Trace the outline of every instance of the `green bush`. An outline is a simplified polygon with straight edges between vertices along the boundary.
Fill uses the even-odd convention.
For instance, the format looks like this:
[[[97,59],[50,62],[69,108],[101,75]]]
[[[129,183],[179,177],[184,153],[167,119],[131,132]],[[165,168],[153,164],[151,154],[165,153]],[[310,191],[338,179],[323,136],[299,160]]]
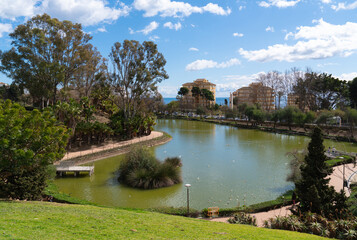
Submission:
[[[162,162],[156,159],[154,155],[147,149],[141,147],[137,147],[132,149],[121,164],[119,168],[119,176],[118,180],[123,183],[129,186],[136,188],[148,189],[152,189],[171,186],[178,183],[182,183],[181,172],[181,160],[178,158],[169,158]]]
[[[250,215],[243,212],[239,212],[239,213],[234,214],[234,216],[228,220],[229,223],[234,224],[243,224],[257,226],[256,222],[256,218],[255,217]]]
[[[48,111],[41,112],[37,110],[29,112],[23,107],[16,103],[12,103],[9,100],[5,102],[0,101],[0,150],[1,154],[0,161],[0,197],[20,199],[36,200],[40,199],[43,191],[46,186],[46,180],[52,175],[48,168],[53,162],[62,158],[65,152],[65,148],[68,138],[68,132],[66,128],[58,123],[52,114]]]
[[[357,221],[353,218],[349,220],[345,220],[341,219],[333,221],[330,221],[320,215],[315,214],[310,212],[306,212],[306,213],[300,216],[291,215],[286,217],[278,216],[265,221],[264,226],[268,228],[295,231],[301,232],[308,233],[321,236],[326,237],[341,239],[357,239],[357,233],[356,235],[357,225]]]

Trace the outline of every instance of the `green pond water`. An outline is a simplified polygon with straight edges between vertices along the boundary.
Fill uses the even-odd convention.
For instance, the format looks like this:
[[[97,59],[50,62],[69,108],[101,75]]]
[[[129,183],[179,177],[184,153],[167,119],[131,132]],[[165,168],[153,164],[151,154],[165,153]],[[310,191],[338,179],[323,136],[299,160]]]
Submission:
[[[124,156],[113,157],[95,162],[95,174],[90,176],[56,178],[55,182],[61,191],[76,197],[103,205],[112,206],[144,208],[166,206],[186,206],[186,189],[184,184],[189,183],[193,186],[190,189],[190,206],[196,209],[201,209],[212,206],[229,207],[246,204],[246,205],[274,199],[287,190],[291,189],[293,184],[286,181],[288,160],[286,153],[293,150],[305,148],[310,140],[308,137],[275,134],[254,130],[241,129],[207,123],[181,120],[158,120],[155,129],[169,133],[174,139],[163,145],[152,148],[158,158],[162,160],[170,156],[181,156],[183,164],[182,171],[183,183],[171,187],[153,190],[139,190],[126,187],[117,182],[117,170]],[[338,150],[357,152],[357,144],[337,142],[329,140],[324,141],[326,147],[334,147]]]

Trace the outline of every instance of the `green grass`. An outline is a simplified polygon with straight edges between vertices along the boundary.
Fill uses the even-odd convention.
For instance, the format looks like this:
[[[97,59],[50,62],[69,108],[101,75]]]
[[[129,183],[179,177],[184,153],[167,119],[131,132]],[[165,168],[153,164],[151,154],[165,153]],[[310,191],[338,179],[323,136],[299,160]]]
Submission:
[[[336,158],[327,160],[326,163],[329,167],[333,167],[344,164],[348,163],[352,163],[353,162],[353,158],[352,157],[347,155],[342,155],[344,156],[340,156]]]
[[[193,219],[156,213],[145,212],[140,210],[126,210],[84,205],[76,205],[41,202],[12,202],[0,201],[0,239],[253,239],[322,239],[316,236],[294,232],[257,228],[249,226],[232,224],[210,222],[205,220]]]

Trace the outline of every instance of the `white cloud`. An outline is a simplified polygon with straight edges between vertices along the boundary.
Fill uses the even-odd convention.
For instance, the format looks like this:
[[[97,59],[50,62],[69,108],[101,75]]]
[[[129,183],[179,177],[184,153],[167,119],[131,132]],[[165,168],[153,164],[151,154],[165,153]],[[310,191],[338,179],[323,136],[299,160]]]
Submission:
[[[0,9],[0,18],[14,20],[18,17],[29,17],[34,15],[36,10],[35,8],[36,0],[1,0]]]
[[[161,95],[165,97],[176,97],[179,90],[180,89],[176,86],[158,86],[158,90]]]
[[[267,32],[275,32],[274,27],[269,26],[264,30]]]
[[[10,24],[6,24],[0,23],[0,38],[3,37],[3,34],[6,33],[12,32],[13,28],[12,30],[12,25]]]
[[[119,3],[120,7],[111,7],[107,6],[107,2],[103,0],[44,0],[38,10],[42,13],[46,13],[54,17],[62,19],[66,19],[83,24],[84,26],[95,25],[101,22],[108,22],[116,20],[120,17],[128,15],[131,9],[123,3]]]
[[[342,74],[339,76],[338,77],[339,79],[344,80],[348,80],[348,81],[352,80],[357,77],[357,72],[353,72],[349,73],[346,73]]]
[[[134,0],[133,4],[134,8],[140,11],[144,11],[144,17],[152,17],[158,15],[165,17],[185,17],[189,16],[193,13],[202,13],[207,12],[218,15],[229,15],[231,12],[230,8],[224,9],[217,4],[209,3],[205,6],[202,7],[194,6],[188,3],[168,0]]]
[[[233,36],[236,37],[242,37],[245,35],[241,33],[233,33]]]
[[[220,63],[214,62],[216,61],[201,59],[203,60],[197,60],[191,63],[186,66],[186,71],[196,71],[211,68],[225,68],[230,67],[235,65],[239,65],[241,63],[237,58],[233,58],[228,61]]]
[[[192,47],[188,49],[190,50],[188,51],[199,51],[199,49]]]
[[[159,27],[159,23],[155,22],[157,21],[153,21],[143,29],[141,30],[136,31],[139,32],[140,32],[144,34],[145,35],[147,35]]]
[[[349,4],[343,3],[338,3],[337,7],[336,5],[332,5],[331,8],[337,11],[342,10],[352,10],[357,8],[357,1],[354,2]]]
[[[259,74],[263,73],[264,72],[259,72],[259,73],[248,75],[229,75],[223,76],[221,80],[216,81],[216,95],[218,96],[225,97],[229,96],[229,92],[233,92],[242,87],[247,86],[258,78]]]
[[[239,11],[241,11],[247,7],[245,6],[239,6]]]
[[[154,41],[156,41],[160,39],[160,37],[156,35],[152,35],[154,36],[150,36],[149,39],[149,40]]]
[[[322,3],[327,4],[329,4],[333,1],[329,0],[321,0]]]
[[[301,0],[287,1],[289,0],[268,0],[267,2],[265,1],[259,2],[259,6],[267,8],[273,6],[280,8],[293,7],[298,4]]]
[[[316,21],[316,26],[304,26],[298,27],[296,33],[288,33],[285,37],[291,36],[296,40],[298,40],[295,45],[277,44],[264,49],[249,51],[243,49],[239,49],[239,52],[242,56],[250,61],[256,61],[265,62],[277,60],[278,61],[286,61],[291,62],[299,60],[312,59],[320,59],[333,57],[338,55],[344,57],[351,55],[357,50],[357,27],[357,23],[349,22],[343,25],[334,25],[326,22],[322,19]]]
[[[107,2],[104,0],[1,0],[0,9],[0,18],[14,20],[19,17],[31,17],[37,14],[47,13],[52,17],[69,20],[83,24],[84,26],[95,25],[101,22],[108,22],[116,20],[122,16],[127,16],[131,9],[123,3],[118,2],[118,6],[114,7],[107,6]]]
[[[174,24],[171,22],[166,22],[164,25],[164,27],[171,29],[175,29],[177,31],[182,28],[182,26],[180,22],[179,22],[175,24]]]
[[[132,28],[128,28],[130,34],[134,34],[135,32]]]
[[[105,27],[100,27],[102,28],[98,28],[97,31],[102,32],[107,32],[107,31]]]

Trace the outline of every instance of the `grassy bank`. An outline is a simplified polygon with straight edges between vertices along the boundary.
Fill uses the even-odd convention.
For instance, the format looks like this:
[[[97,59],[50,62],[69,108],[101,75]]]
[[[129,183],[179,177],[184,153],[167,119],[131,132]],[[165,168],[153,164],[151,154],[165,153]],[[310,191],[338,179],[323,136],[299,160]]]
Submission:
[[[73,205],[53,203],[37,202],[10,202],[0,201],[0,238],[3,239],[118,239],[254,239],[323,239],[316,236],[292,232],[259,228],[249,226],[211,222],[207,221],[147,212],[138,210],[127,210],[107,208],[85,205]]]

